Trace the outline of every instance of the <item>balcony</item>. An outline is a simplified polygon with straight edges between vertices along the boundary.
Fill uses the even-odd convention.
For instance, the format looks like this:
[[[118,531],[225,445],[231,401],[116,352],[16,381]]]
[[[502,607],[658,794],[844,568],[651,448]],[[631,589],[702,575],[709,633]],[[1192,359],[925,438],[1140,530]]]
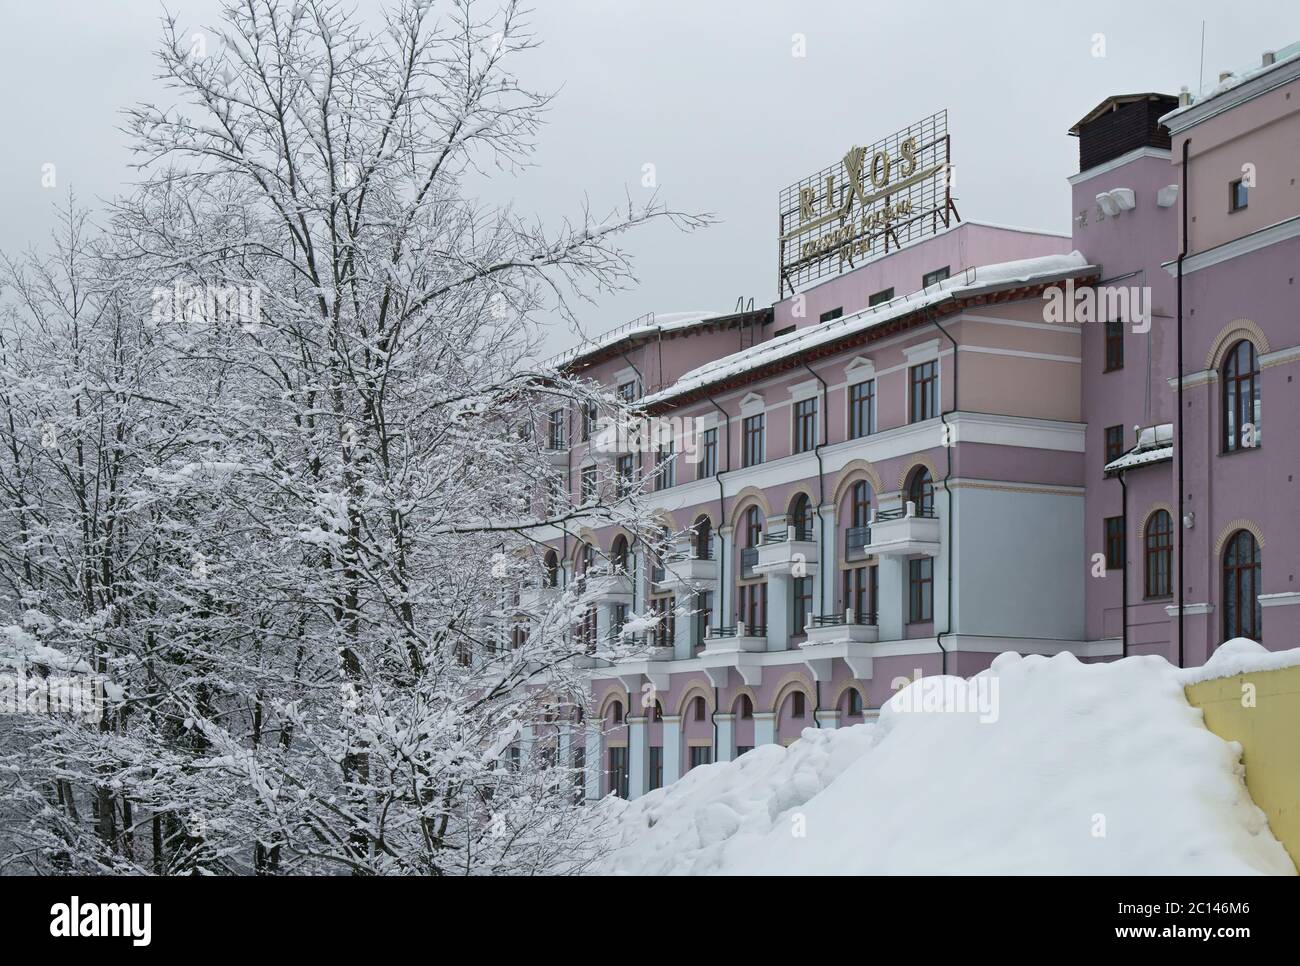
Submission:
[[[749,652],[761,652],[767,649],[766,628],[763,624],[748,628],[744,623],[732,626],[720,626],[712,628],[704,639],[704,649],[700,652],[701,656],[724,653]]]
[[[631,576],[625,573],[601,574],[586,579],[585,591],[591,595],[592,602],[599,604],[620,604],[631,605],[633,598],[633,585]]]
[[[543,614],[550,610],[561,593],[558,587],[548,586],[527,586],[522,589],[517,606],[518,612],[533,614]]]
[[[800,646],[809,647],[825,644],[845,642],[852,643],[876,643],[880,639],[876,613],[861,614],[862,620],[858,622],[851,610],[844,614],[828,615],[813,617],[805,629],[808,639]]]
[[[816,574],[818,561],[818,547],[810,532],[797,528],[792,529],[770,531],[763,534],[761,544],[755,549],[756,555],[752,570],[754,575],[792,574],[800,577]]]
[[[932,509],[920,509],[912,501],[908,501],[904,506],[875,512],[870,528],[870,542],[862,549],[866,555],[902,555],[907,556],[919,554],[938,556],[940,544],[940,522]]]
[[[659,590],[672,591],[703,589],[711,589],[717,580],[717,562],[711,559],[685,555],[668,560],[663,568],[656,568],[656,577],[655,582]]]
[[[551,466],[567,467],[569,463],[569,450],[564,440],[548,439],[542,451]]]

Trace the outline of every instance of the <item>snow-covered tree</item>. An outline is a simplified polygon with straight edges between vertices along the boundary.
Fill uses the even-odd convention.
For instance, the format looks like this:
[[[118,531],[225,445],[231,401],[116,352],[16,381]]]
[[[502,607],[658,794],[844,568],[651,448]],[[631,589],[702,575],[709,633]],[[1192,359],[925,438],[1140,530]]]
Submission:
[[[231,0],[202,52],[168,19],[158,58],[174,103],[127,112],[143,180],[91,240],[84,218],[70,207],[55,262],[8,263],[0,383],[3,519],[0,580],[11,625],[0,658],[39,670],[89,668],[106,679],[106,714],[94,725],[69,714],[27,717],[5,773],[25,817],[20,858],[37,867],[88,871],[452,873],[581,870],[591,849],[572,808],[575,780],[546,743],[582,706],[581,585],[530,618],[531,633],[513,649],[502,631],[512,585],[541,577],[540,521],[595,525],[612,520],[654,538],[639,500],[549,503],[550,466],[539,444],[542,413],[562,406],[628,416],[622,400],[535,362],[548,320],[571,320],[565,300],[631,280],[619,234],[660,217],[689,230],[708,221],[651,204],[596,219],[587,211],[554,230],[477,199],[471,185],[526,161],[548,98],[521,88],[508,66],[533,44],[516,4],[400,2],[374,32],[337,2]],[[514,753],[526,723],[540,736],[530,756]]]

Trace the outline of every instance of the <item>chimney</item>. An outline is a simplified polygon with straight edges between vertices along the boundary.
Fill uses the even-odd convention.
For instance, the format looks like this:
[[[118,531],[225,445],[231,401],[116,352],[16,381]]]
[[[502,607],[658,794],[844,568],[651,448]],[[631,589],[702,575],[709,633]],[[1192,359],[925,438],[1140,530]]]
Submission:
[[[1178,99],[1179,107],[1188,107],[1191,103],[1191,96],[1188,87],[1185,85],[1180,88]]]
[[[1274,51],[1265,51],[1262,55],[1261,66],[1266,67],[1274,64],[1276,59]]]

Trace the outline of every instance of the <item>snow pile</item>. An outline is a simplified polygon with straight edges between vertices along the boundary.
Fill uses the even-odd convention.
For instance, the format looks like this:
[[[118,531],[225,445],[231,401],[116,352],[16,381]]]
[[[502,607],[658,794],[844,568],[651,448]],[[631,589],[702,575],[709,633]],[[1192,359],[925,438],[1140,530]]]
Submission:
[[[1247,638],[1234,638],[1219,646],[1204,665],[1185,669],[1179,673],[1184,686],[1216,678],[1235,676],[1239,674],[1280,669],[1300,664],[1300,648],[1277,652],[1270,651],[1262,645]]]
[[[809,730],[790,749],[764,745],[735,762],[698,767],[674,785],[629,803],[608,800],[596,808],[614,817],[611,846],[603,871],[616,873],[829,874],[1193,874],[1294,873],[1295,867],[1244,788],[1240,746],[1213,735],[1185,699],[1180,671],[1154,655],[1085,666],[1068,652],[1050,658],[1006,653],[975,679],[924,677],[896,695],[875,723],[825,733]]]

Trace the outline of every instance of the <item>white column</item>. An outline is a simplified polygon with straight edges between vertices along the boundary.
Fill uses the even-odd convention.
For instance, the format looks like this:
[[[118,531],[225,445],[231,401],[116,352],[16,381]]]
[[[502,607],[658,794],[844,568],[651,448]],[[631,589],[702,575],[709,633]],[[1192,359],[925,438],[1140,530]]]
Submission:
[[[563,720],[559,725],[557,732],[557,762],[562,767],[572,767],[572,742],[571,723]]]
[[[735,754],[734,721],[735,715],[730,713],[720,713],[713,716],[717,727],[715,752],[716,760],[720,762],[734,760]]]
[[[671,716],[665,715],[663,719],[663,782],[665,787],[678,779],[681,774],[681,715]]]
[[[602,793],[604,766],[604,757],[601,738],[600,721],[589,721],[586,730],[585,759],[585,775],[586,797],[590,800],[599,799]]]
[[[733,595],[733,576],[740,562],[734,557],[737,552],[734,545],[733,528],[729,526],[719,528],[715,548],[715,557],[719,562],[718,578],[715,592],[713,626],[729,626],[737,623]]]
[[[838,609],[836,602],[838,569],[837,564],[837,546],[836,513],[833,504],[820,508],[821,522],[818,529],[819,547],[819,571],[814,579],[813,602],[813,614],[823,616],[836,613]]]
[[[692,657],[693,647],[692,637],[698,604],[698,597],[696,593],[683,591],[675,599],[678,612],[675,619],[674,660],[685,660]]]
[[[629,787],[629,798],[635,799],[645,794],[648,789],[649,771],[649,742],[648,719],[645,715],[638,717],[628,717]]]
[[[816,713],[818,727],[823,730],[833,730],[839,728],[840,716],[841,712],[837,709],[833,710],[827,710],[823,709]]]
[[[785,574],[769,574],[767,578],[767,651],[783,651],[788,649],[790,636],[792,578]]]
[[[755,712],[753,716],[754,722],[754,736],[755,746],[776,743],[776,712]]]
[[[526,762],[530,759],[535,741],[535,734],[533,725],[530,723],[525,723],[521,729],[521,736],[519,742],[521,763]]]
[[[635,571],[632,582],[633,588],[631,611],[636,614],[643,615],[647,607],[646,583],[650,576],[648,566],[647,556],[644,549],[638,549],[633,554]]]
[[[611,644],[610,636],[612,631],[612,605],[599,604],[595,606],[596,618],[596,645],[598,651],[605,651]]]
[[[906,619],[906,559],[895,555],[881,555],[878,572],[878,590],[879,594],[878,613],[879,635],[881,641],[901,640]]]

